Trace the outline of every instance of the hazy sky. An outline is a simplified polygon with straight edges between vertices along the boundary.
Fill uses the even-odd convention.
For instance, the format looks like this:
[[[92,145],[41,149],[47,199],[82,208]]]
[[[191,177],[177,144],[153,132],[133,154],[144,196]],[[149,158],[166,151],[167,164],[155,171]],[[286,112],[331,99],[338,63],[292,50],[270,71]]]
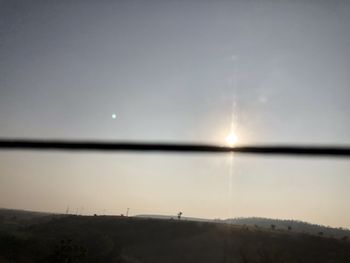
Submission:
[[[7,137],[200,142],[224,144],[233,118],[235,131],[241,144],[293,143],[350,145],[350,1],[198,1],[74,1],[0,0],[0,137]],[[0,154],[0,207],[64,212],[69,204],[71,212],[92,213],[124,213],[129,206],[131,214],[151,213],[174,214],[181,210],[187,216],[218,218],[241,216],[257,216],[298,219],[328,225],[350,227],[349,201],[350,197],[350,162],[343,159],[234,156],[231,179],[230,175],[230,155],[131,154],[7,152],[3,150]]]

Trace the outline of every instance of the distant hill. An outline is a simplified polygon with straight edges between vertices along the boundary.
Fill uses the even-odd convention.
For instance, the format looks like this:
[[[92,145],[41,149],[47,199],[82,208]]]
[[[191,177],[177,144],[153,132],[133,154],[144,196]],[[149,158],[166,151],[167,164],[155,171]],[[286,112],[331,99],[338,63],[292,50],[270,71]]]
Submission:
[[[45,216],[51,215],[54,213],[42,212],[30,211],[24,210],[10,209],[4,208],[0,208],[0,216],[4,218],[7,217],[17,217],[17,219],[28,219],[37,218]]]
[[[337,238],[341,238],[345,236],[350,236],[350,230],[345,228],[334,228],[326,226],[319,225],[307,223],[307,222],[291,220],[284,220],[264,218],[254,217],[248,218],[238,218],[223,220],[225,223],[229,223],[237,225],[241,225],[254,226],[266,228],[271,228],[271,225],[274,225],[277,230],[288,230],[288,227],[290,227],[292,231],[305,233],[318,235],[318,234],[322,233],[322,235]]]
[[[224,223],[190,221],[166,218],[158,219],[147,217],[60,215],[29,212],[28,216],[24,216],[24,211],[16,212],[17,217],[12,217],[13,211],[6,211],[5,215],[0,222],[0,262],[54,262],[105,262],[128,263],[188,263],[192,262],[211,263],[223,263],[227,262],[246,263],[292,263],[296,262],[305,263],[313,262],[324,263],[334,262],[341,263],[348,263],[350,256],[350,242],[346,240],[295,232],[282,229],[273,230],[269,227],[242,226]],[[236,219],[238,223],[258,222],[247,219]],[[267,225],[271,222],[266,219],[259,220]],[[0,215],[4,215],[4,211],[0,210]]]
[[[140,214],[142,215],[137,215],[133,217],[140,218],[147,218],[156,219],[173,220],[178,220],[177,216],[163,215],[156,215],[148,214],[150,215],[144,214]],[[185,217],[181,216],[181,220],[183,221],[187,221],[204,222],[213,222],[213,220],[209,219],[198,218],[192,217]]]
[[[345,228],[334,228],[326,226],[313,224],[301,221],[291,220],[271,219],[267,218],[253,217],[245,218],[221,219],[207,219],[191,217],[181,217],[181,220],[189,221],[204,222],[208,222],[230,224],[243,226],[247,226],[270,229],[273,224],[276,230],[286,230],[303,233],[318,235],[322,232],[322,235],[330,237],[338,238],[342,238],[345,236],[350,236],[350,230]],[[138,215],[135,217],[144,218],[148,218],[169,220],[170,219],[178,220],[176,216],[162,215]]]
[[[294,220],[287,220],[253,217],[245,218],[221,219],[210,219],[191,217],[181,217],[181,221],[207,222],[231,224],[243,226],[248,226],[262,228],[271,228],[271,224],[275,226],[276,230],[288,230],[289,226],[293,232],[308,233],[308,234],[319,235],[321,231],[324,236],[338,238],[342,238],[345,236],[350,236],[350,230],[345,228],[336,228]],[[7,219],[11,219],[12,223],[13,224],[21,222],[22,223],[29,221],[32,223],[35,222],[43,222],[49,220],[53,217],[63,217],[68,215],[52,213],[21,210],[0,208],[0,221]],[[134,216],[137,218],[145,218],[167,220],[178,220],[176,215],[143,214]]]

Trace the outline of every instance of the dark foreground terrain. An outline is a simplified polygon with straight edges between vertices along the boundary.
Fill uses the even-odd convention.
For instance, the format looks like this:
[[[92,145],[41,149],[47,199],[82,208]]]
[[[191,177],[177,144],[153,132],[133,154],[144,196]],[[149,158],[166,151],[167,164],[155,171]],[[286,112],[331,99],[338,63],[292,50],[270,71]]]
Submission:
[[[350,262],[350,242],[345,238],[340,239],[317,235],[299,233],[292,231],[267,228],[256,226],[242,226],[205,222],[194,222],[179,220],[167,220],[110,216],[65,216],[25,212],[17,212],[2,210],[0,214],[0,262],[124,262],[128,263],[147,262],[153,263],[182,262],[240,262],[244,263],[267,262]]]

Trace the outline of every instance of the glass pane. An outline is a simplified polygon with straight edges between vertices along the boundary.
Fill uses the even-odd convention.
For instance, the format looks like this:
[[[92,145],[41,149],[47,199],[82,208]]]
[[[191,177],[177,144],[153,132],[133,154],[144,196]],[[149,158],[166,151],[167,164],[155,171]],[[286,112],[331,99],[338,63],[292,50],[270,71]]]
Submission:
[[[350,3],[346,1],[195,1],[32,1],[0,0],[0,138],[18,138],[187,143],[199,143],[230,146],[245,145],[349,145],[350,90],[348,86],[350,62]],[[350,195],[348,190],[350,162],[346,159],[289,157],[228,154],[203,154],[46,152],[0,151],[0,258],[0,262],[307,262],[348,262],[350,257],[350,212],[346,209]]]

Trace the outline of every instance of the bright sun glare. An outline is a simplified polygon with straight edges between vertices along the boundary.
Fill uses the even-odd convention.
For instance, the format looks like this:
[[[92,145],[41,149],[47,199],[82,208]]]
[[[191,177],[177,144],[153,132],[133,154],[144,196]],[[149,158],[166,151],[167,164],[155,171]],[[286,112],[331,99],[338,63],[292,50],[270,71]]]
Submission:
[[[239,138],[235,135],[237,134],[231,133],[226,137],[226,143],[230,146],[232,147],[233,146],[237,143],[238,139]]]

